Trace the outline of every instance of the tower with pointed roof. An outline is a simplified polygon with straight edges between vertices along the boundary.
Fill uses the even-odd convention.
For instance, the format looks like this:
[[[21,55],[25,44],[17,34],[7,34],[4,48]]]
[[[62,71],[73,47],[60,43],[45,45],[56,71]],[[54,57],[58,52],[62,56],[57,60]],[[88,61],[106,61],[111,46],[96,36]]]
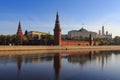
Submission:
[[[17,32],[17,34],[21,39],[26,40],[26,38],[23,34],[20,21],[19,22]]]
[[[58,12],[57,11],[55,24],[54,31],[54,45],[61,45],[61,31],[59,18]]]
[[[22,36],[23,35],[21,25],[20,21],[19,21],[17,33],[18,36]]]

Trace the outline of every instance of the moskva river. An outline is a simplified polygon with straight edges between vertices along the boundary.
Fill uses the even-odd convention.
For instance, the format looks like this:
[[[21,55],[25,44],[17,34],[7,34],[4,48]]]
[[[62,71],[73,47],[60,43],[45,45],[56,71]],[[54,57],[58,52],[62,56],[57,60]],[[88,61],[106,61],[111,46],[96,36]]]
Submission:
[[[120,51],[72,51],[68,51],[66,52],[50,53],[38,54],[24,55],[18,55],[10,56],[12,55],[6,56],[0,56],[0,80],[120,80]]]

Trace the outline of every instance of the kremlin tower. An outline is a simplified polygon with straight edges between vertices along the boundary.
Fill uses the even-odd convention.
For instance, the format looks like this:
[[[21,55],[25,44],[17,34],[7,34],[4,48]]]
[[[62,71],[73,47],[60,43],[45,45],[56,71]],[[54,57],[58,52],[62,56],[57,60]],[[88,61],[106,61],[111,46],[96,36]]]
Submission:
[[[22,30],[20,22],[20,20],[18,26],[17,34],[21,39],[26,40],[26,36],[24,36]]]
[[[54,31],[54,45],[61,45],[61,31],[59,18],[58,12],[57,11],[56,18],[56,19]]]

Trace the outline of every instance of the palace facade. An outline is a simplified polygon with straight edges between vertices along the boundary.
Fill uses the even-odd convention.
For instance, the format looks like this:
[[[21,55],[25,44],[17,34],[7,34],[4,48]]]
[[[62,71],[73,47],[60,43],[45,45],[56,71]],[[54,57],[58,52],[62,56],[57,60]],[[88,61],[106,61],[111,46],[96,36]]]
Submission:
[[[31,41],[32,40],[36,39],[40,40],[43,35],[47,35],[49,33],[37,31],[30,31],[26,33],[28,34],[27,35]]]

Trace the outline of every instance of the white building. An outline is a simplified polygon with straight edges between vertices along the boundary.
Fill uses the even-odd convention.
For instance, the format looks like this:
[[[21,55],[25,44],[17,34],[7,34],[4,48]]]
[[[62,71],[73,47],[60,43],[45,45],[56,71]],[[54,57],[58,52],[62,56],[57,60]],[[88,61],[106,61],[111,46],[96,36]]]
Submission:
[[[83,28],[79,29],[81,30],[73,30],[68,32],[68,38],[71,39],[79,39],[80,37],[84,38],[87,37],[88,38],[91,33],[92,35],[92,37],[95,38],[100,38],[104,37],[100,35],[95,32],[89,31]]]

